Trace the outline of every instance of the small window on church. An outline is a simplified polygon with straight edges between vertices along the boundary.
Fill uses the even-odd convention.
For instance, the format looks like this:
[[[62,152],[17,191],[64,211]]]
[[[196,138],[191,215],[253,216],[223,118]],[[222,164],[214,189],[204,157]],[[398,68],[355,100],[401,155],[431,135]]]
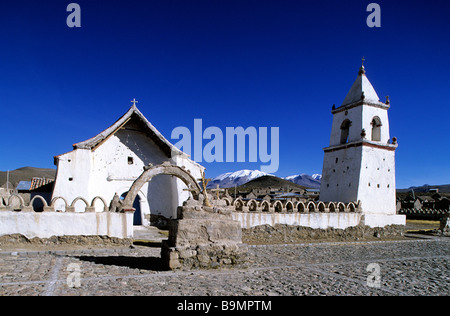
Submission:
[[[134,161],[133,157],[129,156],[128,159],[128,164],[131,165],[135,162]]]
[[[374,141],[381,141],[381,128],[382,124],[380,118],[377,116],[375,116],[372,120],[371,124],[372,126],[372,135],[371,140]]]
[[[351,121],[347,119],[345,120],[344,120],[340,127],[341,131],[341,135],[340,142],[342,144],[346,144],[348,141],[349,133],[349,129],[351,125]]]

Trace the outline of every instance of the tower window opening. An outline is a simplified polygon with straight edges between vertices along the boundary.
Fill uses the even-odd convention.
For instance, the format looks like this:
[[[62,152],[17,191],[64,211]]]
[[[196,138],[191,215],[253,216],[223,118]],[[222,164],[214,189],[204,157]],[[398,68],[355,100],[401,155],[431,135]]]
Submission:
[[[372,135],[371,140],[374,141],[381,141],[381,128],[382,124],[380,118],[377,116],[376,116],[372,119],[371,123],[372,127]]]
[[[351,125],[351,121],[347,119],[345,120],[344,120],[340,127],[341,131],[341,135],[340,142],[341,144],[345,144],[348,143],[349,133],[349,129]]]

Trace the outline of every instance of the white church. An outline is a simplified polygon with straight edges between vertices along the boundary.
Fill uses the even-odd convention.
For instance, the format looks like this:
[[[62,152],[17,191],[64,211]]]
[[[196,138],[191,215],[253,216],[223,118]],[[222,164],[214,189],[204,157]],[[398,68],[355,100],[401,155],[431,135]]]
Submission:
[[[104,235],[121,238],[133,238],[133,225],[149,225],[160,218],[171,219],[177,218],[177,208],[195,192],[201,192],[197,182],[204,174],[204,168],[169,142],[146,118],[137,108],[133,99],[131,108],[111,126],[92,138],[75,144],[70,152],[54,157],[57,171],[51,202],[46,202],[43,197],[34,196],[44,203],[43,212],[33,212],[33,199],[27,206],[21,196],[12,194],[5,203],[0,198],[0,236],[19,233],[29,237],[48,238],[52,236],[73,235]],[[298,212],[288,211],[286,203],[286,212],[233,212],[233,216],[244,227],[275,223],[322,228],[332,227],[343,229],[361,224],[372,227],[383,227],[389,225],[406,225],[406,215],[396,215],[395,152],[398,146],[396,138],[390,136],[388,113],[390,103],[388,98],[382,103],[367,77],[365,67],[361,66],[357,77],[341,106],[332,108],[333,119],[329,146],[325,148],[319,201],[307,203],[314,210],[306,212],[301,200],[295,208]],[[112,206],[110,213],[107,209],[112,201],[121,198],[125,199],[127,208],[118,211]],[[347,210],[336,212],[334,206],[346,204]],[[185,176],[169,170],[151,172],[159,168],[170,168],[177,170]],[[13,201],[19,204],[21,211],[14,210]],[[229,202],[231,209],[240,206]]]
[[[389,97],[386,97],[386,102],[381,102],[375,90],[366,75],[365,69],[362,64],[356,79],[341,106],[332,108],[333,119],[329,146],[324,149],[324,158],[319,201],[330,202],[358,202],[364,216],[365,224],[374,227],[381,227],[392,224],[406,225],[406,216],[396,214],[395,151],[398,146],[396,137],[390,138],[388,111],[390,107]]]
[[[73,150],[55,157],[57,172],[52,199],[60,197],[56,202],[55,210],[64,211],[67,204],[80,196],[88,203],[97,196],[101,197],[109,204],[116,194],[123,199],[133,183],[144,171],[143,167],[150,164],[157,165],[167,162],[180,167],[184,167],[196,180],[200,178],[205,168],[190,159],[188,155],[184,153],[171,144],[144,116],[134,104],[138,101],[132,100],[133,104],[129,110],[112,125],[95,137],[73,145]],[[160,215],[166,218],[176,218],[176,210],[190,195],[185,184],[178,178],[167,175],[158,175],[141,188],[133,206],[136,210],[134,214],[134,225],[150,225],[150,215]],[[85,205],[80,199],[75,206],[75,212],[84,211]],[[103,203],[96,203],[97,208],[103,207]]]
[[[373,227],[381,227],[394,224],[406,225],[405,215],[396,215],[395,151],[398,146],[396,138],[390,138],[388,114],[389,99],[382,103],[366,75],[365,67],[361,66],[357,77],[341,106],[332,108],[333,119],[329,146],[324,149],[324,158],[319,201],[326,202],[356,203],[363,216],[364,224]],[[73,145],[73,151],[55,157],[57,171],[52,200],[56,199],[55,210],[62,211],[72,201],[82,196],[84,203],[80,198],[75,206],[76,213],[84,211],[86,204],[98,196],[108,203],[116,196],[124,198],[133,183],[144,171],[144,167],[150,164],[157,165],[168,162],[175,166],[184,167],[196,180],[201,178],[204,168],[174,146],[147,120],[134,103],[132,107],[112,125],[95,137]],[[151,216],[161,216],[168,219],[177,217],[177,207],[187,200],[191,194],[183,181],[173,176],[160,174],[141,188],[133,205],[135,225],[150,225]],[[106,203],[96,203],[96,212]]]

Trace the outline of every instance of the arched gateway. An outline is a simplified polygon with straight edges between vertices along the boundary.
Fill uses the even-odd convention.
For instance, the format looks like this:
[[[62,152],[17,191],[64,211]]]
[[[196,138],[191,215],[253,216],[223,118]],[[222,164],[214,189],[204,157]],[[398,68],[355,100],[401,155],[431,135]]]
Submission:
[[[177,177],[184,182],[195,199],[182,206],[179,210],[181,216],[177,219],[172,219],[169,225],[169,239],[162,242],[161,257],[167,268],[172,269],[184,268],[186,269],[203,267],[204,268],[214,268],[242,263],[247,260],[247,246],[242,243],[242,233],[240,223],[232,219],[231,212],[221,208],[205,205],[199,198],[201,189],[195,178],[183,168],[166,162],[160,165],[144,167],[144,172],[133,183],[121,206],[123,212],[133,211],[133,203],[141,188],[154,177],[158,175],[169,175]]]
[[[144,167],[144,171],[133,183],[125,199],[124,198],[122,209],[132,209],[134,200],[143,186],[148,182],[152,180],[152,178],[158,175],[169,175],[174,176],[178,178],[183,181],[191,192],[194,198],[197,199],[201,191],[201,189],[195,178],[187,171],[183,168],[178,166],[172,165],[169,163],[162,163],[164,164],[153,166],[148,166]]]

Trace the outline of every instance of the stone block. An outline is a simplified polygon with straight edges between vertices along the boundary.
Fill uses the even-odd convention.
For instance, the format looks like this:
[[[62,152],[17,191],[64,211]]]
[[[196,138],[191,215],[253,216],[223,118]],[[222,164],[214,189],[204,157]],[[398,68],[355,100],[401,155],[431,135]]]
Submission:
[[[192,202],[182,207],[178,208],[179,219],[173,220],[169,223],[169,239],[162,244],[161,256],[168,269],[216,268],[243,263],[247,261],[247,246],[242,243],[242,234],[240,222],[234,220],[228,210],[216,207],[208,207]]]
[[[241,226],[239,222],[232,220],[223,221],[225,220],[208,219],[204,218],[202,219],[185,219],[173,221],[169,226],[169,239],[174,246],[181,246],[181,247],[192,244],[198,245],[198,244],[221,243],[234,242],[241,243],[242,239]]]

